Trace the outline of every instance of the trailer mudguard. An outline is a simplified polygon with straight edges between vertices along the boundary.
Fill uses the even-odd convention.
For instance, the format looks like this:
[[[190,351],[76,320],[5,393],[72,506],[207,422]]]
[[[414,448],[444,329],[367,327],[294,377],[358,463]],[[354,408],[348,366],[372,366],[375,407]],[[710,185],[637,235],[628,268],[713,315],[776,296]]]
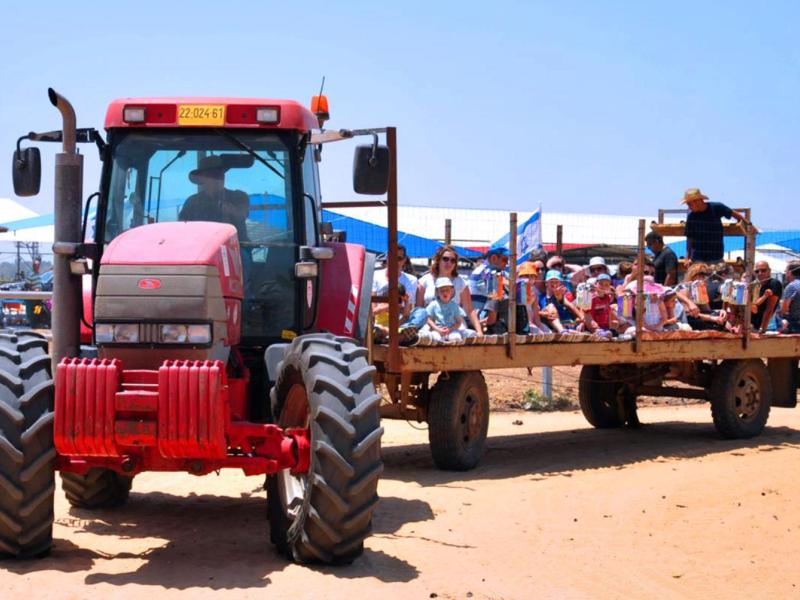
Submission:
[[[772,383],[773,395],[771,405],[777,407],[794,408],[797,404],[798,374],[798,360],[795,358],[768,358],[767,363],[768,370]]]

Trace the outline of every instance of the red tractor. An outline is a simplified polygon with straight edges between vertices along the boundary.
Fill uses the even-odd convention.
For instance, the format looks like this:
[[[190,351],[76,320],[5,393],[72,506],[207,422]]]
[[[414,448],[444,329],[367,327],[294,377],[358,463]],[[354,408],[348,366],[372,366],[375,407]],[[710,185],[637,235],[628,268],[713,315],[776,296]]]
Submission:
[[[74,110],[66,99],[49,89],[50,100],[62,114],[63,130],[22,136],[14,154],[13,177],[17,195],[38,194],[41,168],[38,147],[21,147],[22,140],[62,142],[64,151],[56,155],[53,346],[31,331],[0,332],[0,555],[23,558],[46,554],[52,545],[54,470],[59,469],[65,494],[73,506],[89,509],[124,505],[136,475],[144,471],[172,471],[203,475],[225,468],[239,468],[249,475],[265,474],[271,539],[284,554],[299,562],[342,563],[358,556],[369,533],[381,470],[379,401],[363,340],[371,286],[372,261],[362,246],[321,240],[321,204],[317,163],[326,133],[319,131],[327,112],[325,97],[314,98],[315,113],[293,101],[216,98],[122,99],[109,104],[105,138],[95,129],[77,129]],[[383,194],[392,181],[389,148],[377,144],[379,132],[394,140],[392,129],[339,132],[335,138],[372,134],[374,143],[357,147],[353,178],[357,192]],[[75,143],[95,144],[103,164],[100,188],[81,208],[82,160]]]

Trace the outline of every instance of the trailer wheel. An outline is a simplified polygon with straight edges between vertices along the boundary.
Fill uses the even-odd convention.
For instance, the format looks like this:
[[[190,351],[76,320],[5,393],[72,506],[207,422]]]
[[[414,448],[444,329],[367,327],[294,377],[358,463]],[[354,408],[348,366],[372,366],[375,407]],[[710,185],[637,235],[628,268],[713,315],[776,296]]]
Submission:
[[[601,429],[622,427],[624,422],[619,410],[619,404],[621,400],[622,385],[616,381],[605,379],[601,374],[600,367],[593,365],[584,365],[579,376],[579,402],[582,413],[588,422],[593,426]]]
[[[89,509],[108,508],[122,506],[128,499],[132,483],[132,477],[122,475],[111,469],[101,468],[92,468],[84,475],[67,472],[61,472],[62,488],[70,505],[77,508]]]
[[[288,469],[267,477],[268,506],[271,540],[285,556],[298,562],[351,563],[363,550],[363,542],[371,531],[372,514],[378,501],[377,490],[379,476],[383,469],[380,451],[381,428],[379,410],[380,396],[376,393],[373,377],[375,369],[367,363],[367,350],[348,338],[341,338],[328,334],[309,334],[294,339],[279,367],[276,383],[271,392],[272,409],[278,425],[285,428],[310,427],[311,464],[307,473],[293,476]]]
[[[489,398],[485,379],[480,371],[450,373],[448,377],[441,376],[431,390],[428,410],[429,442],[434,462],[439,469],[463,471],[475,468],[484,452],[489,422]]]
[[[724,361],[714,372],[711,389],[711,408],[714,425],[719,433],[725,438],[734,439],[750,438],[759,435],[765,427],[769,415],[772,396],[771,380],[767,368],[760,359]]]
[[[50,358],[47,354],[47,342],[43,336],[30,332],[6,332],[0,332],[0,556],[22,558],[38,557],[47,554],[52,544],[54,478],[53,461],[56,454],[53,438],[53,387]]]

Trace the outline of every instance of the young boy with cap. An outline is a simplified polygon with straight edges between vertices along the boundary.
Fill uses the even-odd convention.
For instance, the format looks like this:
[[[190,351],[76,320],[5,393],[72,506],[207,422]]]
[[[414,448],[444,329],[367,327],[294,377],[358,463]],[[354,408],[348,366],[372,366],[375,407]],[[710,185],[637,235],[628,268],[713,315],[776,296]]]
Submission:
[[[582,311],[578,308],[566,297],[567,289],[563,281],[561,272],[553,269],[546,274],[546,293],[540,301],[540,317],[545,320],[551,330],[560,333],[567,329],[577,329],[584,316]]]
[[[428,322],[423,330],[433,341],[459,341],[477,335],[474,331],[466,329],[461,309],[454,299],[454,287],[452,281],[447,277],[440,277],[435,280],[436,297],[426,308],[428,315]]]

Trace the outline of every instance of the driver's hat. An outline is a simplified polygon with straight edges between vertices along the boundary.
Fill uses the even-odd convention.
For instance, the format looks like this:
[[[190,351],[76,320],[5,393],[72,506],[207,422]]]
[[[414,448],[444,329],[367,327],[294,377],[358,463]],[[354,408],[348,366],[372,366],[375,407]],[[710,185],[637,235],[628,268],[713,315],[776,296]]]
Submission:
[[[200,159],[197,168],[191,171],[189,175],[189,180],[193,183],[197,184],[200,183],[197,178],[201,176],[208,178],[223,178],[226,170],[221,157],[216,155],[212,155]]]

